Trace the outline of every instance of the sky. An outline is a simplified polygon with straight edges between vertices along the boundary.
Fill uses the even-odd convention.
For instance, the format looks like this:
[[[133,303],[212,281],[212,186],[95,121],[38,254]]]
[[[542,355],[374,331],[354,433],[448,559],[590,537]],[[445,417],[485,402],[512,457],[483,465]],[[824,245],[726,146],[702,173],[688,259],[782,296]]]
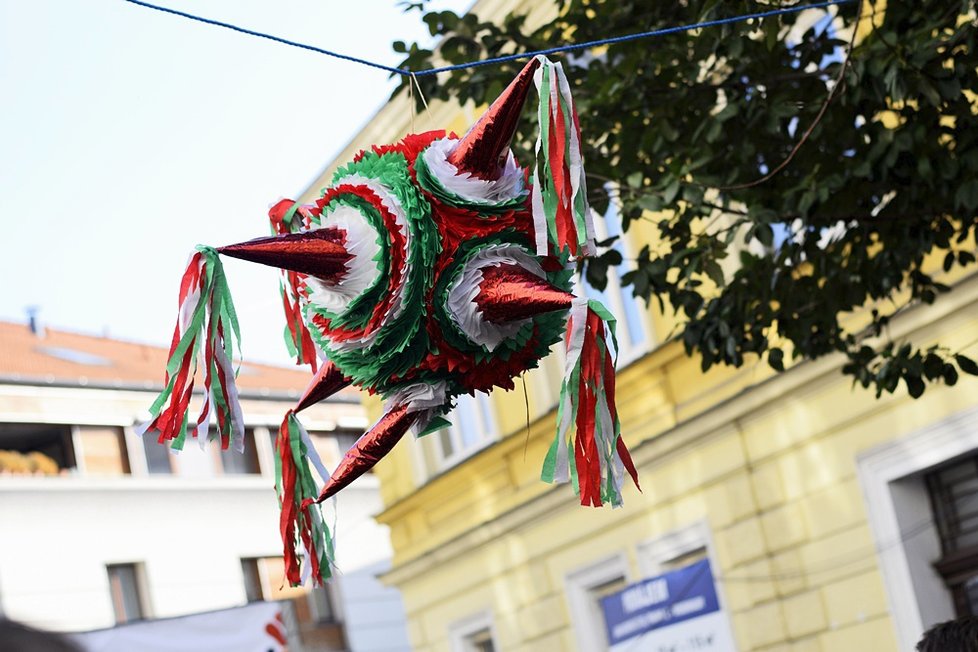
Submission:
[[[268,234],[267,208],[281,198],[298,196],[385,102],[396,84],[385,72],[144,8],[119,0],[0,0],[0,320],[26,322],[26,307],[36,305],[46,326],[166,346],[175,323],[179,278],[195,244],[224,245]],[[359,2],[302,0],[274,3],[257,0],[158,0],[161,5],[390,65],[399,63],[392,41],[431,40],[416,11],[405,15],[394,0]],[[223,259],[241,323],[244,360],[290,364],[281,338],[284,324],[275,269]],[[430,7],[464,11],[472,0],[435,0]]]

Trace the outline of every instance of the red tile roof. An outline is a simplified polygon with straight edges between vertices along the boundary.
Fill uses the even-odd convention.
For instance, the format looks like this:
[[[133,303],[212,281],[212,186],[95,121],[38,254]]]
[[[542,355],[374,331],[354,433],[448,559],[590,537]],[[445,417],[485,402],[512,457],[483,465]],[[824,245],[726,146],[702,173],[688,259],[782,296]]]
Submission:
[[[35,382],[42,384],[60,384],[157,388],[162,386],[168,350],[162,347],[46,328],[43,337],[36,336],[26,324],[0,321],[0,381]],[[246,393],[269,391],[277,394],[302,392],[311,380],[309,367],[290,368],[250,363],[242,364],[237,381],[239,389]],[[344,399],[355,399],[359,393],[355,390],[344,390]]]

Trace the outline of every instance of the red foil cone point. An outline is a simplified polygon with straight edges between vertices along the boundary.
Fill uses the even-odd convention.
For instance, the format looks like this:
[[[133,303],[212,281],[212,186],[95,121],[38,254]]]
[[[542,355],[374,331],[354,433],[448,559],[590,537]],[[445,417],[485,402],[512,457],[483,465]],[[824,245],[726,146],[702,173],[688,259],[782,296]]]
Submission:
[[[322,365],[293,410],[297,413],[327,398],[351,384],[332,362],[327,361]]]
[[[414,423],[420,415],[420,411],[408,412],[407,406],[401,405],[384,414],[382,418],[348,450],[324,487],[315,502],[321,502],[329,498],[347,486],[371,468],[392,449]]]
[[[461,172],[467,172],[483,180],[494,180],[499,178],[529,90],[533,83],[533,75],[539,63],[535,58],[530,61],[459,142],[446,159]]]
[[[345,234],[342,230],[324,228],[283,235],[259,238],[245,242],[218,248],[219,253],[228,256],[317,277],[326,280],[338,281],[346,272],[346,264],[351,258],[344,245]]]
[[[483,280],[480,284],[480,293],[475,297],[475,301],[486,320],[492,322],[499,323],[523,319],[558,310],[569,309],[574,298],[571,293],[562,290],[522,267],[508,264],[482,269]]]

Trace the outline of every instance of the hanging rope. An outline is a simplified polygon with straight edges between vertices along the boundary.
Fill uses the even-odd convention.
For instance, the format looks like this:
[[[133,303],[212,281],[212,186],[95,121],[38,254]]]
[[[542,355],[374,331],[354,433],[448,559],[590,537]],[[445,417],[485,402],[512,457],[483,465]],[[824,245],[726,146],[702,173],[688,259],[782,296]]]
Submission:
[[[566,44],[546,49],[503,56],[423,70],[414,71],[390,66],[306,44],[207,18],[137,0],[124,0],[129,3],[265,39],[386,71],[398,75],[417,77],[529,58],[536,56],[587,49],[605,45],[620,43],[752,20],[759,19],[849,3],[856,0],[830,0],[809,4],[803,4],[760,12],[695,23],[664,28],[644,32],[573,44]]]

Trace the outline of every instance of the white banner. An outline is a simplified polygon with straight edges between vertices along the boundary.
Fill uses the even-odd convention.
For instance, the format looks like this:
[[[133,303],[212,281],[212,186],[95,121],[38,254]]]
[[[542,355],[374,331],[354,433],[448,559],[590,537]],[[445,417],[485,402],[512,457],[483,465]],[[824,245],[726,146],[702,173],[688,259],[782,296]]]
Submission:
[[[256,602],[243,607],[159,620],[141,621],[112,628],[70,635],[87,652],[286,652],[286,630],[282,621],[280,604],[273,602]]]

